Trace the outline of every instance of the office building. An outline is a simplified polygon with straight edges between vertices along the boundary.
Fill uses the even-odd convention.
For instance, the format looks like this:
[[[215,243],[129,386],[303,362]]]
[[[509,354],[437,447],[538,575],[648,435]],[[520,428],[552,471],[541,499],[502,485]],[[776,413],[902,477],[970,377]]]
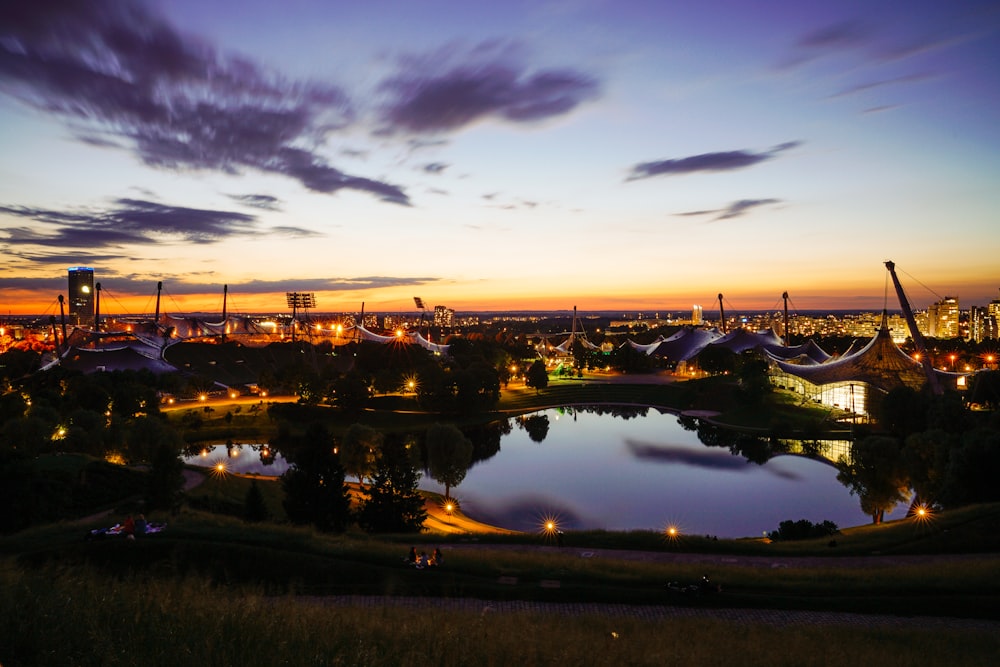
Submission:
[[[94,269],[87,267],[69,267],[68,272],[68,287],[69,317],[72,324],[79,325],[92,325],[95,314]]]

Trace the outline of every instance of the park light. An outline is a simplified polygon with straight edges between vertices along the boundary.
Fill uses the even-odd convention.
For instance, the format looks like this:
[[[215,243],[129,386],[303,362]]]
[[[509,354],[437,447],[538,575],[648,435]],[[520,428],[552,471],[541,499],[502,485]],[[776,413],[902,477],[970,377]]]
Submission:
[[[199,400],[204,402],[205,401],[207,400],[207,395],[203,393],[199,395]]]

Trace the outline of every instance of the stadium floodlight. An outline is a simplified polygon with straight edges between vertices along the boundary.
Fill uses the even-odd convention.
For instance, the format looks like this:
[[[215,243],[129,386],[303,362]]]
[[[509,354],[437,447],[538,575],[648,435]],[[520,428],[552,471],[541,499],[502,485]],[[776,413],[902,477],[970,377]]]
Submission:
[[[314,293],[287,292],[286,295],[287,306],[293,309],[292,320],[292,341],[295,342],[296,324],[296,314],[298,309],[316,308],[316,301]]]
[[[287,292],[286,295],[287,305],[294,310],[301,308],[316,308],[316,301],[314,293]]]

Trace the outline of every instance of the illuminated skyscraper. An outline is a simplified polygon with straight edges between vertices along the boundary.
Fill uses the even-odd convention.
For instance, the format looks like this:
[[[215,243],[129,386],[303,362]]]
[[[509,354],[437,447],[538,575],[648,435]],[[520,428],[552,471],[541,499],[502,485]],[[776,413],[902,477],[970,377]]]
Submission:
[[[71,322],[77,325],[86,324],[93,324],[95,313],[94,290],[94,269],[87,267],[69,267],[68,272],[68,290],[69,312]]]
[[[454,323],[455,310],[439,305],[434,307],[434,326],[439,327],[452,327]]]
[[[930,336],[941,339],[958,337],[959,333],[959,300],[955,297],[946,296],[940,301],[931,304],[928,309],[928,331]]]
[[[698,304],[694,304],[692,308],[692,314],[691,321],[692,325],[696,326],[700,326],[704,322],[703,315],[703,307]]]

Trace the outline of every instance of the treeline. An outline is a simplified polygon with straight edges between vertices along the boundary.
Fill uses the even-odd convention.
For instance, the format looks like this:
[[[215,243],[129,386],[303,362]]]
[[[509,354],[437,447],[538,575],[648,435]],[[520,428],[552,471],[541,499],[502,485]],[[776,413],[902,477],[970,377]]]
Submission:
[[[1000,469],[1000,412],[969,411],[964,405],[960,396],[950,392],[938,397],[901,386],[891,392],[875,407],[879,428],[859,432],[854,443],[851,457],[838,462],[838,479],[860,498],[862,510],[871,515],[876,523],[899,503],[909,501],[915,507],[919,505],[949,509],[975,503],[1000,501],[1000,486],[996,482]]]

